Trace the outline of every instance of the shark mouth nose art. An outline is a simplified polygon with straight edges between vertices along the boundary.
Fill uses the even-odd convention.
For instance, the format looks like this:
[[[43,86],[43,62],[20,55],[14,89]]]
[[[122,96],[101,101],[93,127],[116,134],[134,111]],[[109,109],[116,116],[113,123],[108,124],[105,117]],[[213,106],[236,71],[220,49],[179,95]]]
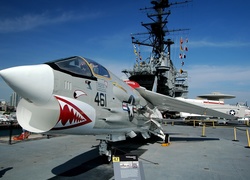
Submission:
[[[93,112],[93,108],[87,104],[76,100],[58,96],[55,96],[59,103],[60,107],[60,114],[59,119],[53,130],[57,130],[66,129],[72,128],[85,125],[92,122],[91,117],[90,117],[85,113],[84,113],[82,109],[86,110],[86,112],[92,112],[90,115],[95,115],[95,113]]]

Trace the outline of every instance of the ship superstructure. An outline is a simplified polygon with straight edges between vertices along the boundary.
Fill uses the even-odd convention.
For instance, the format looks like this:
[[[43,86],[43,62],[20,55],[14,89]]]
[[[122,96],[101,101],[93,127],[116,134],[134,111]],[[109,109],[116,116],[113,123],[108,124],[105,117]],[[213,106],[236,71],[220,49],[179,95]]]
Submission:
[[[133,69],[127,70],[127,69],[122,71],[127,75],[129,79],[138,82],[142,86],[150,90],[166,95],[173,97],[187,97],[188,89],[187,79],[188,77],[188,73],[182,69],[178,70],[175,67],[171,58],[171,46],[174,42],[169,36],[170,33],[184,31],[189,29],[175,29],[171,30],[167,28],[168,18],[171,13],[170,7],[190,2],[188,1],[171,3],[167,0],[156,0],[151,2],[152,7],[144,8],[139,10],[147,12],[147,17],[152,21],[148,23],[142,23],[141,25],[147,29],[147,32],[141,33],[131,34],[132,42],[134,48],[134,52],[136,56],[136,62],[134,65]],[[150,56],[147,60],[143,60],[140,53],[140,46],[147,46],[152,47],[152,51]],[[180,53],[180,58],[186,58],[186,54]],[[180,39],[180,49],[186,50],[188,49],[182,47],[182,43]],[[181,63],[184,65],[184,62]]]

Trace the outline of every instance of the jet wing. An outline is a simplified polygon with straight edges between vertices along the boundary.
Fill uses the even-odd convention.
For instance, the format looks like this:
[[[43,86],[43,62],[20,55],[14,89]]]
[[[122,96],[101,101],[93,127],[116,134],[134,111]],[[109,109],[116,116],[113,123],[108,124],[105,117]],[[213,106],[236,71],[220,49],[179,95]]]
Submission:
[[[136,88],[136,89],[144,99],[145,99],[153,105],[158,107],[159,110],[167,110],[181,112],[186,112],[196,114],[212,116],[216,117],[225,118],[229,120],[233,120],[237,118],[236,117],[231,115],[208,108],[182,101],[175,98],[164,95],[147,90],[143,87],[138,87],[140,88]]]

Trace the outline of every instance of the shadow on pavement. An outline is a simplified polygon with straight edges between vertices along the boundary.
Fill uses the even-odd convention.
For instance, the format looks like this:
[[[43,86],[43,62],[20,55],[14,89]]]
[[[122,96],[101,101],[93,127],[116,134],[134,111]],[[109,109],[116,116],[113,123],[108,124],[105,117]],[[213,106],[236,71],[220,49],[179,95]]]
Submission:
[[[99,179],[111,179],[114,175],[112,163],[108,164],[104,163],[103,157],[99,156],[99,152],[98,147],[93,147],[93,149],[89,151],[79,155],[60,165],[52,169],[52,173],[57,175],[49,180],[64,179],[92,179],[90,180]],[[118,155],[131,154],[136,155],[139,157],[148,150],[144,149],[139,149],[141,146],[156,142],[157,138],[151,138],[146,140],[139,136],[135,138],[113,143],[111,143],[114,155]]]
[[[2,178],[6,172],[12,169],[13,169],[13,167],[10,167],[0,170],[0,178]]]

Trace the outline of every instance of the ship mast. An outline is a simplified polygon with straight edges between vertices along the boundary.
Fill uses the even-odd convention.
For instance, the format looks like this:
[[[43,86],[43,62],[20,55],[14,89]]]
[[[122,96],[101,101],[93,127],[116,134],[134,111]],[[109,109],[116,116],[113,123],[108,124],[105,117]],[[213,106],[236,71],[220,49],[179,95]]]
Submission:
[[[123,72],[129,75],[129,79],[136,81],[142,86],[159,93],[171,96],[175,96],[175,78],[178,73],[175,68],[171,59],[171,46],[175,43],[169,38],[167,38],[170,33],[180,31],[184,31],[189,29],[177,29],[169,30],[167,26],[168,20],[169,15],[171,14],[170,7],[176,5],[183,4],[191,1],[187,1],[171,3],[170,4],[169,0],[155,0],[151,1],[152,7],[148,7],[140,9],[140,10],[148,12],[147,17],[152,21],[148,23],[141,23],[141,25],[147,29],[147,32],[131,34],[132,42],[134,47],[134,51],[139,58],[138,58],[133,70],[124,70]],[[139,53],[135,46],[148,46],[152,47],[152,51],[151,56],[149,62],[142,61],[138,61],[138,59],[142,59]]]

